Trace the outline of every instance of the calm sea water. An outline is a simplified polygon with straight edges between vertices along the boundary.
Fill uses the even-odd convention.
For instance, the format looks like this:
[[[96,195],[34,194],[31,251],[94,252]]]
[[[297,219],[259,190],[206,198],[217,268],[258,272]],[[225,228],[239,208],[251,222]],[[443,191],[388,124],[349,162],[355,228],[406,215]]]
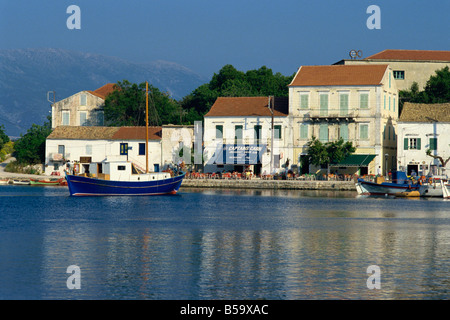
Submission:
[[[435,199],[358,198],[353,192],[328,192],[182,189],[176,196],[75,198],[69,197],[66,187],[0,186],[0,299],[209,299],[450,299],[450,201]],[[367,268],[372,265],[379,266],[380,289],[369,290]],[[79,266],[81,289],[68,289],[67,280],[72,274],[66,271],[72,265]]]

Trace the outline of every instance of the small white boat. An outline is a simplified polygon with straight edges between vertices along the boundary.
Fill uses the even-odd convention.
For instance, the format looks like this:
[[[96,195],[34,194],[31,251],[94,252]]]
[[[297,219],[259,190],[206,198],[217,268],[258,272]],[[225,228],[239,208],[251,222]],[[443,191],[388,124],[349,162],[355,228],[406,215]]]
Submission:
[[[13,182],[14,185],[30,185],[30,180],[18,180],[14,179]]]
[[[10,179],[0,179],[0,185],[5,185],[9,183],[10,181]]]

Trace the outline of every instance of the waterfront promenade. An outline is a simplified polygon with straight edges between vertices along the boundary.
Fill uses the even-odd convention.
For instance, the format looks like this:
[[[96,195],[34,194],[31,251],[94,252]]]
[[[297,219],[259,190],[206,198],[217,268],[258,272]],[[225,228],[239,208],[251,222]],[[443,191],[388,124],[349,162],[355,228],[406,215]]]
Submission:
[[[323,190],[346,191],[356,191],[355,185],[354,181],[314,180],[267,180],[259,178],[248,179],[250,180],[242,179],[184,179],[181,187],[206,188],[217,188],[240,189],[268,189],[301,190]]]

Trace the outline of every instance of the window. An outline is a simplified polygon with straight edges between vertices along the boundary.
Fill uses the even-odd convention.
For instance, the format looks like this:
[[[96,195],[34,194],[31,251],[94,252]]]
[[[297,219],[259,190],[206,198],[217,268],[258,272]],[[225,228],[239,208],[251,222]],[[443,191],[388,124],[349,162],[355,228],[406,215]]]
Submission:
[[[437,138],[430,138],[429,141],[429,149],[432,150],[437,150]]]
[[[235,128],[235,144],[242,144],[243,132],[243,126],[241,125],[236,125]]]
[[[320,94],[320,115],[323,116],[327,116],[328,114],[328,94]]]
[[[65,145],[58,145],[58,153],[62,155],[64,159],[65,155]]]
[[[80,106],[86,106],[87,104],[87,98],[86,94],[81,94],[80,97]]]
[[[255,125],[254,128],[255,135],[254,136],[255,142],[259,144],[261,139],[261,135],[262,127],[261,125]]]
[[[386,95],[384,95],[384,110],[386,110]]]
[[[309,130],[308,124],[301,124],[300,127],[300,139],[308,139],[308,128]]]
[[[389,88],[391,88],[391,72],[389,72]]]
[[[126,166],[122,165],[120,165],[116,168],[120,171],[125,171],[126,170]]]
[[[79,125],[82,126],[86,126],[87,124],[87,112],[85,111],[81,111],[79,114],[79,121],[80,121]]]
[[[144,155],[146,154],[145,149],[146,151],[146,144],[144,143],[139,143],[139,150],[138,155]]]
[[[300,108],[303,109],[308,109],[309,107],[309,94],[307,93],[300,93]]]
[[[128,155],[128,143],[120,143],[120,155]]]
[[[404,138],[404,150],[420,150],[421,148],[421,138]]]
[[[394,96],[393,101],[393,110],[395,113],[396,109],[396,99]]]
[[[346,124],[341,124],[339,127],[339,137],[343,139],[344,141],[348,141],[348,125]]]
[[[62,111],[62,125],[68,125],[66,126],[70,125],[70,111]]]
[[[363,92],[365,93],[360,93],[359,98],[360,98],[360,102],[359,107],[362,109],[368,109],[369,103],[369,93]]]
[[[395,70],[397,71],[393,71],[394,77],[394,79],[400,80],[404,80],[405,78],[405,71]]]
[[[391,110],[391,98],[389,95],[389,110]]]
[[[223,125],[216,125],[216,139],[222,139],[223,137]]]
[[[320,124],[319,129],[319,141],[324,142],[328,142],[328,124]]]
[[[348,116],[349,94],[348,96],[348,93],[342,93],[339,95],[340,105],[340,115],[343,116]]]
[[[92,145],[86,145],[86,150],[85,150],[87,155],[92,155]]]
[[[274,128],[274,139],[278,139],[278,140],[282,138],[282,126],[280,125],[275,125]]]
[[[360,141],[361,140],[367,140],[368,138],[368,129],[369,125],[367,124],[361,124],[359,128],[360,129],[359,134]]]

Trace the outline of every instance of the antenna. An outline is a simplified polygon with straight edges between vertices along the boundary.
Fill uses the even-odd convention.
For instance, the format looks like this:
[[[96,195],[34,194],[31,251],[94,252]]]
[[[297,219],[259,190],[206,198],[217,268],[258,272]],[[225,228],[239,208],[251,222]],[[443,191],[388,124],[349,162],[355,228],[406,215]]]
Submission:
[[[361,58],[362,56],[362,51],[360,50],[350,50],[349,55],[352,60],[355,60],[357,58]]]
[[[48,91],[47,94],[47,99],[50,103],[54,104],[52,103],[55,103],[56,97],[56,92],[54,91]],[[53,97],[53,101],[50,100],[50,97],[51,93]]]

